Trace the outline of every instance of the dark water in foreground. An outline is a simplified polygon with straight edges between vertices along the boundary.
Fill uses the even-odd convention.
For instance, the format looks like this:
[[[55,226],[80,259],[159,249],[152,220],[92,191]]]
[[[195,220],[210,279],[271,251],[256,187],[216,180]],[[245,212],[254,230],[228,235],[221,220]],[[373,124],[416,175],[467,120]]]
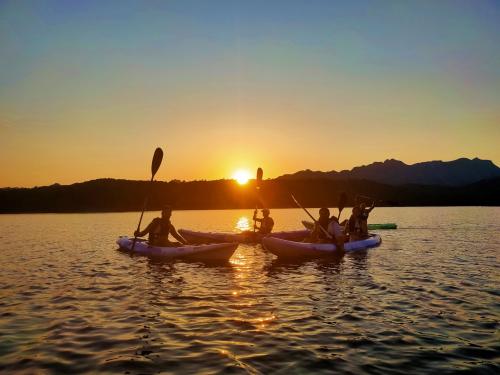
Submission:
[[[114,241],[118,234],[130,234],[139,214],[0,215],[0,250],[2,257],[0,280],[0,372],[53,373],[221,373],[375,373],[445,373],[466,372],[499,374],[500,368],[500,271],[500,208],[380,208],[373,212],[371,222],[397,222],[401,228],[396,231],[380,231],[384,241],[379,248],[347,256],[340,261],[320,260],[282,264],[259,246],[241,245],[229,263],[220,265],[181,262],[161,263],[142,257],[132,257],[117,251]],[[244,225],[252,211],[175,211],[173,221],[179,228],[222,230]],[[296,229],[304,215],[297,210],[272,210],[279,230]]]

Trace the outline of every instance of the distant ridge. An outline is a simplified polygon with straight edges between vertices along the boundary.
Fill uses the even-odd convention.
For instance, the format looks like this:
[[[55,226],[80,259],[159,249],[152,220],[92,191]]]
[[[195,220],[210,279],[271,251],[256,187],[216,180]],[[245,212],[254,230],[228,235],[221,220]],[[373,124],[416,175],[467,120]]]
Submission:
[[[278,177],[278,179],[316,179],[320,178],[325,179],[364,179],[390,185],[403,185],[407,184],[453,186],[461,186],[475,183],[482,180],[500,177],[500,169],[491,160],[460,158],[452,161],[436,161],[422,162],[410,165],[394,159],[389,159],[382,162],[377,162],[364,166],[356,167],[350,170],[332,171],[325,172],[306,170],[297,172],[293,174],[288,174]]]

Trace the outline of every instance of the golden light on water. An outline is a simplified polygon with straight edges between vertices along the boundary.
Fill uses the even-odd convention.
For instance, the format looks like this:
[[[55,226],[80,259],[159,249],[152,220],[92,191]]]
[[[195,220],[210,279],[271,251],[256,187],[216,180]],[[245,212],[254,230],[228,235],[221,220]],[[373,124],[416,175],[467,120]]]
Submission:
[[[251,173],[248,170],[240,169],[236,171],[233,174],[232,178],[238,182],[238,184],[243,185],[247,183],[251,177]]]
[[[243,231],[251,230],[252,229],[250,221],[246,216],[243,216],[239,218],[236,224],[236,229]]]

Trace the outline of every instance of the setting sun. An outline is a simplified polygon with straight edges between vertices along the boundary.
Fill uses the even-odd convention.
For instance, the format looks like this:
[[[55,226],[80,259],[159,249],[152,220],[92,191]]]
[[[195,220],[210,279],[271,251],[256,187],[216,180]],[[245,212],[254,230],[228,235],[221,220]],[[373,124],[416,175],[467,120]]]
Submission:
[[[251,176],[250,172],[246,170],[238,170],[233,174],[232,178],[237,181],[240,185],[242,185],[246,184],[249,180]]]

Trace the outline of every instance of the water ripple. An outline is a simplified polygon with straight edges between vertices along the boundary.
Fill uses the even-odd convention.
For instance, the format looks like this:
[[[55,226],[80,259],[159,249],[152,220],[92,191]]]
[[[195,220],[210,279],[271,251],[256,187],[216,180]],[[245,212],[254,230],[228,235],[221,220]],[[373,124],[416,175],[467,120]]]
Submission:
[[[467,208],[411,209],[375,209],[373,221],[401,223],[401,230],[382,233],[384,240],[381,247],[335,260],[280,261],[259,246],[241,245],[229,263],[217,264],[178,261],[164,262],[117,252],[113,242],[116,235],[129,233],[137,218],[135,214],[45,215],[0,215],[0,237],[5,239],[1,249],[5,261],[0,277],[0,371],[7,373],[159,373],[233,373],[237,374],[300,373],[390,374],[471,373],[497,374],[500,370],[499,236],[500,217],[498,208]],[[227,229],[248,212],[232,210],[204,212],[175,212],[176,226],[215,230]],[[296,229],[303,214],[296,210],[272,210],[279,230]]]

